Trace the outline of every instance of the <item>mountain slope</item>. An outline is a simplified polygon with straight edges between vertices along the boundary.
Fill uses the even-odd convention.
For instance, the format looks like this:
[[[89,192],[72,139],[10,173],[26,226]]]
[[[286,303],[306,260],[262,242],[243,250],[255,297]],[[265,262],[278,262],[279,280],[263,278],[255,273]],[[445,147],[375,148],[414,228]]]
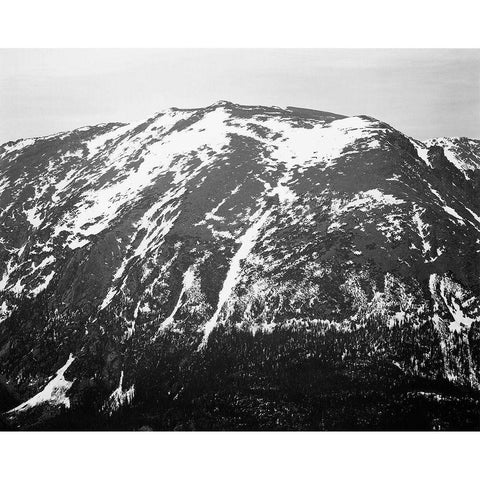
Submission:
[[[297,332],[314,338],[333,332],[338,338],[373,329],[388,346],[364,345],[366,359],[378,355],[405,374],[427,378],[439,378],[477,390],[480,359],[474,339],[480,312],[480,224],[479,183],[480,141],[461,138],[420,141],[409,138],[383,122],[366,116],[350,117],[304,109],[250,106],[219,102],[208,107],[190,110],[170,109],[136,125],[102,124],[48,137],[10,142],[0,147],[1,194],[0,283],[0,365],[6,389],[11,392],[9,408],[49,390],[56,372],[69,362],[62,381],[62,402],[43,396],[50,409],[59,403],[95,405],[95,411],[112,412],[124,403],[134,402],[141,372],[148,372],[146,351],[157,357],[159,346],[189,359],[205,356],[228,331],[265,336]],[[405,354],[395,334],[406,335],[428,327],[427,338],[437,353]],[[346,342],[343,360],[359,344]],[[6,415],[10,419],[18,417],[18,410]]]

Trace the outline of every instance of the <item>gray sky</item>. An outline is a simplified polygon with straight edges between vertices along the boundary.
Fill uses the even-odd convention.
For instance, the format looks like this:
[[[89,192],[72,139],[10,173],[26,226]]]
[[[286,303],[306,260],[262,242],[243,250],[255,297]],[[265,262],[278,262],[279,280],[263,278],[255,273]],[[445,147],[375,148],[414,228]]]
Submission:
[[[0,51],[0,143],[19,138],[45,135],[82,126],[112,121],[139,121],[169,106],[186,107],[206,106],[220,99],[237,103],[305,107],[349,115],[367,114],[385,121],[407,134],[419,139],[441,136],[467,136],[480,139],[480,49],[450,50],[366,49],[250,49],[242,50],[220,49],[119,49],[115,50],[87,49],[5,49]]]

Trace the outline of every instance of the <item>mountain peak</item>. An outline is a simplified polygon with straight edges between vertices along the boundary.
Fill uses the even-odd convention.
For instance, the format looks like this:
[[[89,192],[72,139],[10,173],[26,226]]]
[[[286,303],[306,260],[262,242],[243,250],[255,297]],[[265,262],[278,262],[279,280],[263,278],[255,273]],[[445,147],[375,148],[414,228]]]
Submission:
[[[216,101],[210,105],[211,107],[216,106],[214,107],[231,106],[236,105],[232,102],[227,100],[218,100]]]
[[[477,147],[452,140],[444,141],[445,156],[437,149],[439,165],[448,168],[436,168],[426,145],[369,116],[348,116],[299,107],[244,106],[221,100],[205,108],[168,110],[136,124],[101,124],[46,138],[9,144],[0,150],[0,376],[13,392],[7,421],[38,410],[51,413],[58,407],[93,411],[106,417],[128,405],[142,409],[151,400],[152,410],[138,416],[143,420],[155,412],[171,426],[190,405],[203,405],[211,422],[251,407],[243,418],[276,419],[285,406],[271,394],[284,388],[281,398],[311,398],[312,389],[318,388],[319,405],[304,404],[305,418],[327,418],[317,414],[328,390],[320,380],[345,379],[359,371],[369,393],[393,378],[453,382],[475,390],[480,384],[480,367],[477,322],[480,317],[478,181],[469,173],[480,157]],[[210,406],[225,405],[220,415]],[[381,378],[371,389],[371,378]],[[295,419],[304,411],[296,408]]]

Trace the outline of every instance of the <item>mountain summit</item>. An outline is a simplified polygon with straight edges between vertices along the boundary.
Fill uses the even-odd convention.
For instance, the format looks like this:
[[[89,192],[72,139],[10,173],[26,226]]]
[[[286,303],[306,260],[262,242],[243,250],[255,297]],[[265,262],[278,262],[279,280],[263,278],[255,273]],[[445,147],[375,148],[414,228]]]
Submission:
[[[402,421],[421,429],[464,427],[479,416],[480,367],[480,141],[464,138],[411,139],[384,122],[365,116],[350,117],[310,109],[248,106],[221,101],[202,109],[168,109],[138,124],[109,123],[39,138],[12,141],[0,146],[0,397],[5,428],[73,428],[288,429],[401,428]],[[421,416],[412,413],[420,404],[423,408]]]

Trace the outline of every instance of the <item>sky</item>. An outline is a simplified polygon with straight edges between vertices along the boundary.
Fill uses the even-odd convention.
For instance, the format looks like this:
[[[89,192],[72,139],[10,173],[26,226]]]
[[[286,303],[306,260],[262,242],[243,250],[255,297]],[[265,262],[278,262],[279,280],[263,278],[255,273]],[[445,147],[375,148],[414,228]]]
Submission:
[[[219,100],[228,100],[234,103],[302,107],[329,111],[346,115],[369,115],[387,122],[404,133],[418,139],[446,136],[464,136],[480,139],[480,49],[117,49],[0,49],[0,144],[15,139],[46,135],[97,123],[141,121],[166,108],[172,107],[189,108],[207,106]]]

